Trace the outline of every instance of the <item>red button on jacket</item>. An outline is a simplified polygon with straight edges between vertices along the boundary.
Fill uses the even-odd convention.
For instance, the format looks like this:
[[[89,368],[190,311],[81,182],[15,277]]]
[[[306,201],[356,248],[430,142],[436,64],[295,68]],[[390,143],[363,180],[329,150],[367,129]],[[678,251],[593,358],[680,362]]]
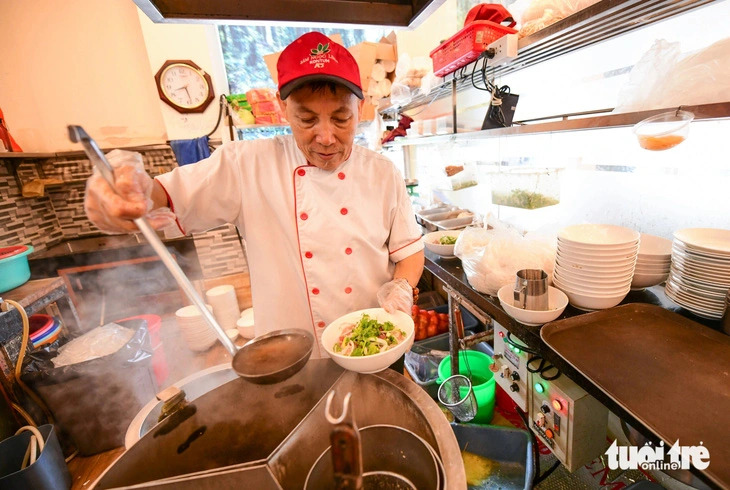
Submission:
[[[308,219],[308,215],[306,213],[302,213],[301,212],[300,217],[302,220],[306,220]]]
[[[303,169],[299,169],[297,172],[299,176],[304,176],[306,173],[307,172]]]
[[[342,208],[340,211],[342,215],[346,215],[348,212],[347,208]]]

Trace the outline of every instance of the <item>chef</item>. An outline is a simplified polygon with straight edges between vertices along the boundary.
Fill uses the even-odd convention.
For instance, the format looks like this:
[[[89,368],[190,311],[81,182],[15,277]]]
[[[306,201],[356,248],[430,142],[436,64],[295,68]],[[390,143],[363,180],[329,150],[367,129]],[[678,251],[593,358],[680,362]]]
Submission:
[[[116,191],[99,175],[92,176],[87,184],[85,207],[90,220],[106,232],[137,231],[131,220],[145,215],[158,230],[174,220],[182,233],[200,232],[228,223],[235,223],[245,240],[251,278],[253,307],[256,313],[256,335],[283,328],[303,328],[313,333],[318,340],[312,357],[327,355],[318,341],[326,324],[349,312],[379,305],[389,311],[401,310],[410,314],[414,290],[424,266],[423,244],[402,177],[388,158],[353,143],[364,103],[357,62],[345,48],[318,32],[310,32],[295,40],[283,50],[277,63],[279,104],[291,126],[292,136],[226,143],[206,159],[152,179],[144,172],[140,154],[115,150],[107,156],[115,169]]]

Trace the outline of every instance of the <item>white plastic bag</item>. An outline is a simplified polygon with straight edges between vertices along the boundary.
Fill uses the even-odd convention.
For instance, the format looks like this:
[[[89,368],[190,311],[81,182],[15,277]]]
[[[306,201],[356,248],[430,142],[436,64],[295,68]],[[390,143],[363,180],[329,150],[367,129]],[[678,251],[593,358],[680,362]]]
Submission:
[[[551,280],[555,261],[555,247],[553,238],[535,234],[522,235],[515,229],[498,222],[490,222],[494,229],[468,227],[460,235],[455,244],[454,254],[461,259],[469,284],[479,292],[495,296],[502,286],[514,283],[516,272],[522,269],[543,269]]]
[[[697,105],[730,100],[730,38],[726,38],[692,54],[682,57],[679,43],[669,43],[663,40],[657,40],[650,49],[633,67],[628,81],[619,93],[619,98],[614,112],[624,112],[663,108],[673,108],[682,105]]]

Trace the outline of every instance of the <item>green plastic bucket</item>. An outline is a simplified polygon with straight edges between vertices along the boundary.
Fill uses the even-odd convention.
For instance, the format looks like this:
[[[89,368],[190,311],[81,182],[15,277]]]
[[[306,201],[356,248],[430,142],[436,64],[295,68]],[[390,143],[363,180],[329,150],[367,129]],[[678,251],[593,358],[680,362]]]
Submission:
[[[468,361],[472,376],[472,385],[478,406],[476,416],[470,423],[485,424],[489,424],[493,418],[495,403],[495,382],[492,371],[488,368],[493,362],[492,358],[483,352],[472,350],[460,351],[459,360],[459,373],[468,377],[469,371],[465,362]],[[440,363],[438,369],[438,381],[439,386],[446,379],[451,376],[450,356],[446,356]],[[461,395],[466,395],[466,392]]]
[[[28,281],[30,277],[30,270],[27,257],[33,250],[32,246],[17,246],[13,247],[7,247],[0,249],[0,294],[17,287]]]

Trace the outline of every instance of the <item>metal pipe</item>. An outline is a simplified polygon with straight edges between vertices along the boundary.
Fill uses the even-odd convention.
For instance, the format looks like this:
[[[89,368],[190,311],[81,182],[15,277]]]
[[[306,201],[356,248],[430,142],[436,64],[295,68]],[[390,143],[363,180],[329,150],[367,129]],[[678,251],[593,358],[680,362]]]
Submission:
[[[142,217],[133,220],[173,277],[191,302],[198,307],[209,326],[215,333],[219,340],[232,356],[236,355],[237,349],[233,343],[208,309],[196,290],[162,242],[155,231],[146,219]],[[109,184],[114,188],[114,170],[96,143],[85,131],[81,126],[68,126],[69,134],[71,141],[81,143],[88,157]]]

